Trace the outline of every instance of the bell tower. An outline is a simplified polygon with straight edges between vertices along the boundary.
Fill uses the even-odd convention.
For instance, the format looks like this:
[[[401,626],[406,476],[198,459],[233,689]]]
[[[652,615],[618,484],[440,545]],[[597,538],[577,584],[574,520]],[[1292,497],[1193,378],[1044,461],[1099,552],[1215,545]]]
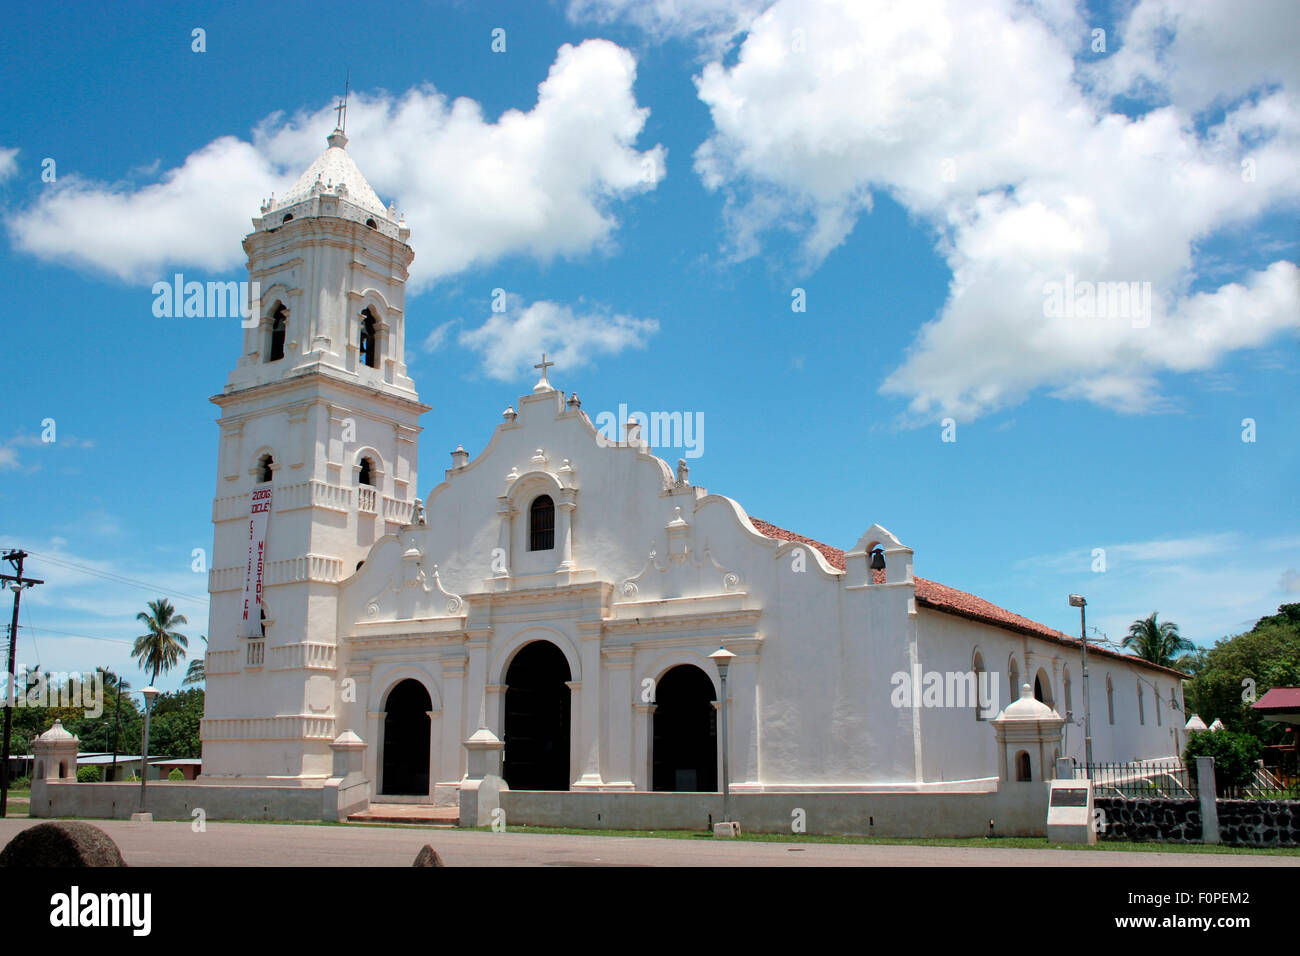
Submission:
[[[418,418],[430,407],[420,402],[404,361],[405,284],[414,254],[408,243],[409,230],[392,205],[385,207],[349,155],[342,116],[325,149],[283,198],[265,201],[242,245],[248,257],[249,313],[244,319],[240,354],[223,391],[210,399],[221,409],[217,478],[213,506],[214,540],[209,577],[210,607],[206,710],[202,728],[204,776],[297,780],[329,777],[332,763],[331,741],[346,729],[335,724],[346,689],[338,682],[337,594],[378,539],[412,522],[416,490]]]

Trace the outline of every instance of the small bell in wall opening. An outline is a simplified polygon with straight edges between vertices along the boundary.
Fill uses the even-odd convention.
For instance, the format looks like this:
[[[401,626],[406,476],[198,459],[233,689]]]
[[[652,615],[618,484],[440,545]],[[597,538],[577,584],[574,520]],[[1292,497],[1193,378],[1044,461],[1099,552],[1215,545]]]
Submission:
[[[870,567],[873,571],[886,570],[886,565],[883,550],[879,547],[872,549]]]

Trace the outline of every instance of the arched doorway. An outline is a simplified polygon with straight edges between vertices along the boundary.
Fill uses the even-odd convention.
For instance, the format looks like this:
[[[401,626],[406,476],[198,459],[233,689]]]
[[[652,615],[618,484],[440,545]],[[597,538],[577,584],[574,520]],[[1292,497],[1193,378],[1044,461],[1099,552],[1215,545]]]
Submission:
[[[385,703],[383,763],[380,793],[387,795],[429,795],[430,721],[429,712],[433,706],[428,692],[420,682],[413,679],[405,679],[391,689]]]
[[[712,680],[698,666],[686,664],[673,667],[662,676],[655,686],[655,709],[653,715],[652,786],[655,791],[691,791],[712,792],[718,790],[717,773],[717,711],[713,704],[716,694]]]
[[[570,690],[567,684],[571,677],[567,659],[558,647],[548,641],[538,640],[528,644],[518,651],[508,668],[505,676],[504,763],[503,774],[507,784],[512,790],[568,790],[570,785]]]

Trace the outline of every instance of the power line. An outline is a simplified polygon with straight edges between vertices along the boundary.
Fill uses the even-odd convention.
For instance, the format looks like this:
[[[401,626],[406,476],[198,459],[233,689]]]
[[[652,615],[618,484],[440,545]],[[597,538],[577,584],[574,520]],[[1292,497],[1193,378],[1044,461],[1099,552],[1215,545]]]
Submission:
[[[160,592],[164,594],[206,604],[210,602],[207,597],[199,597],[109,572],[53,557],[37,552],[29,552],[30,555],[53,564],[129,586],[156,593]]]
[[[134,646],[134,642],[130,640],[117,639],[99,636],[94,636],[81,634],[54,629],[44,628],[35,628],[28,624],[27,629],[35,631],[40,631],[51,634],[57,634],[63,636],[116,643]]]

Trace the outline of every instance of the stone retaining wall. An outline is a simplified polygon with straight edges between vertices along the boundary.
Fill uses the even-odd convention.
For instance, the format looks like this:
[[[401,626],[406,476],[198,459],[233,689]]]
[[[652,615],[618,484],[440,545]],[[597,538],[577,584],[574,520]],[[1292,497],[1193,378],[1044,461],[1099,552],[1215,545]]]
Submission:
[[[1098,840],[1182,843],[1202,843],[1202,818],[1198,800],[1095,798],[1093,808],[1105,814],[1098,819]]]
[[[1105,814],[1097,833],[1100,840],[1125,840],[1145,842],[1203,843],[1202,818],[1198,800],[1139,799],[1097,798],[1094,807]],[[1255,847],[1300,847],[1300,801],[1233,800],[1219,799],[1216,803],[1219,825],[1219,843],[1230,846]]]
[[[1217,804],[1221,842],[1227,845],[1257,847],[1300,847],[1300,801],[1287,801],[1220,799]]]

